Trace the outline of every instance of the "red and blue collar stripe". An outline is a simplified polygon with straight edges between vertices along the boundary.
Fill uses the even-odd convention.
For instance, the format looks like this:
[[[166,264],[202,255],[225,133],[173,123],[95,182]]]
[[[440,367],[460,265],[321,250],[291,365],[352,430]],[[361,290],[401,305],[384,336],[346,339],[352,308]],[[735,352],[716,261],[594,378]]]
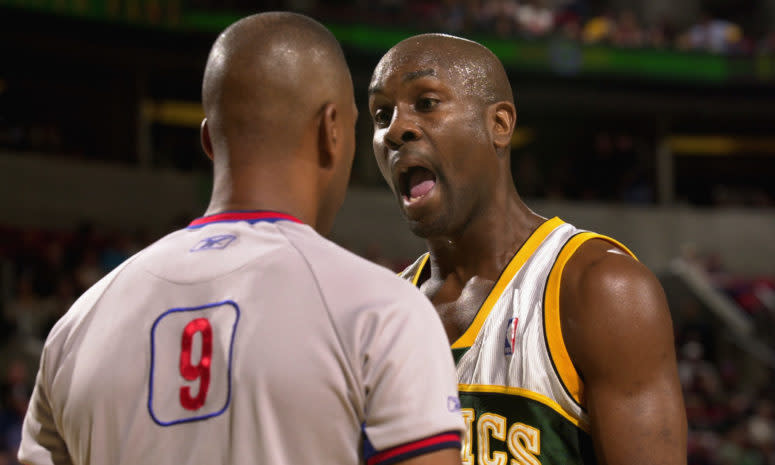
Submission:
[[[262,210],[256,211],[229,211],[205,216],[197,218],[188,225],[187,229],[195,229],[200,228],[209,224],[217,223],[238,222],[243,221],[253,224],[259,222],[269,222],[273,223],[279,221],[289,221],[299,223],[304,223],[300,220],[292,215],[278,212]]]

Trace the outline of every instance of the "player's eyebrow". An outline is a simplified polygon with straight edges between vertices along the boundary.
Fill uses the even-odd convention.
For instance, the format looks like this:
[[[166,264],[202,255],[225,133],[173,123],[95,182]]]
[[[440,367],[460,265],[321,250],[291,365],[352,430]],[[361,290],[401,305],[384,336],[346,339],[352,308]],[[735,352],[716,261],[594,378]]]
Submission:
[[[375,86],[370,86],[368,89],[368,95],[370,96],[376,93],[381,93],[383,88],[380,86]]]
[[[427,76],[436,76],[436,69],[428,68],[424,69],[410,72],[404,74],[402,78],[402,82],[406,82]]]
[[[436,76],[436,70],[432,68],[428,68],[426,69],[418,70],[405,73],[402,77],[402,83],[404,83],[421,78],[427,76]],[[377,85],[369,87],[368,91],[368,95],[373,95],[373,94],[382,92],[383,88]]]

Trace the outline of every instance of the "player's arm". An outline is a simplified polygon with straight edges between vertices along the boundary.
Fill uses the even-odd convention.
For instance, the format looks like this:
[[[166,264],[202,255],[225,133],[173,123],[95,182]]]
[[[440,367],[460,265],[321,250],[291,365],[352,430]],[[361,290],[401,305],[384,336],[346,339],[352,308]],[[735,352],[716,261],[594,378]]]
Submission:
[[[604,241],[593,240],[581,247],[570,260],[564,272],[561,293],[562,328],[568,351],[584,382],[584,402],[590,418],[591,434],[599,462],[604,465],[672,465],[687,464],[686,446],[687,426],[681,388],[678,376],[671,318],[664,293],[656,277],[644,266]]]

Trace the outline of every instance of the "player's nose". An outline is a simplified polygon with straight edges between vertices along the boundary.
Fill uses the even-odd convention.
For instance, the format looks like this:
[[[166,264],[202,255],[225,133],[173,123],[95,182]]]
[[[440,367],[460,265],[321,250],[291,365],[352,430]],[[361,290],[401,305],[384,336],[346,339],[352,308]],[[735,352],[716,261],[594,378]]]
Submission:
[[[402,111],[397,108],[394,112],[390,125],[387,129],[384,140],[386,145],[392,150],[398,150],[404,144],[411,141],[415,141],[421,139],[421,132],[415,120],[409,115],[407,111]]]

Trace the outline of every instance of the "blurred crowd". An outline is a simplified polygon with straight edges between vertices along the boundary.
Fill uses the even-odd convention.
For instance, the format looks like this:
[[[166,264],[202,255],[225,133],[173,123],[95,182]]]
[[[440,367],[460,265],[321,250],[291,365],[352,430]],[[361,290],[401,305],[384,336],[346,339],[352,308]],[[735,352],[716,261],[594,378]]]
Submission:
[[[772,383],[772,370],[753,362],[750,355],[746,356],[740,341],[720,322],[710,319],[697,299],[682,298],[670,303],[678,319],[676,335],[679,375],[683,386],[689,426],[689,465],[775,465],[775,387]],[[775,320],[775,276],[746,277],[727,272],[717,254],[699,254],[693,250],[683,258],[701,270],[714,287],[732,300],[743,317],[753,323],[754,332],[750,337],[763,343],[771,358],[775,352],[775,341],[770,336]]]
[[[627,48],[676,48],[682,50],[698,50],[716,53],[753,53],[759,45],[752,39],[744,35],[742,28],[733,22],[707,15],[697,18],[697,22],[681,29],[665,19],[651,24],[644,23],[632,10],[604,9],[595,13],[583,0],[552,1],[548,0],[447,0],[442,2],[407,2],[399,7],[411,10],[411,16],[426,24],[433,24],[441,31],[458,34],[494,35],[501,38],[540,38],[556,36],[588,44],[604,44]],[[773,35],[761,42],[761,46],[771,50]],[[387,1],[393,9],[403,2]]]
[[[700,313],[695,302],[687,301],[676,311],[685,313],[685,321],[677,327],[677,349],[679,376],[682,384],[689,428],[688,445],[689,465],[775,465],[775,388],[768,382],[751,383],[746,375],[745,363],[741,355],[717,350],[719,336],[706,321],[707,317]]]
[[[83,291],[128,257],[150,242],[147,234],[101,230],[89,224],[83,224],[73,232],[10,228],[0,228],[0,289],[2,293],[2,317],[0,330],[0,465],[15,464],[15,452],[20,440],[20,427],[30,396],[38,361],[44,340],[51,327]],[[775,465],[775,388],[769,380],[772,376],[750,376],[746,354],[724,338],[724,329],[715,324],[696,299],[682,298],[670,303],[674,312],[679,374],[684,390],[689,426],[689,465]],[[757,280],[750,287],[762,302],[755,304],[747,292],[730,293],[746,312],[767,312],[775,291],[775,276]],[[367,258],[397,271],[409,262],[386,259],[377,245],[360,252]],[[702,265],[715,276],[722,276],[722,267],[710,257]],[[737,278],[735,289],[741,289],[743,278]],[[725,282],[733,282],[728,274]]]
[[[141,232],[130,235],[119,231],[99,231],[91,224],[85,223],[73,231],[57,231],[32,229],[0,228],[0,354],[0,415],[0,465],[16,464],[15,452],[20,440],[21,421],[26,410],[44,340],[52,326],[67,310],[80,294],[115,267],[148,243],[149,239]]]
[[[303,11],[332,23],[380,24],[403,29],[407,34],[417,31],[443,31],[481,38],[499,36],[505,39],[530,40],[564,38],[581,43],[610,45],[617,47],[698,50],[735,55],[775,51],[775,30],[756,34],[746,32],[746,28],[730,20],[706,14],[678,24],[669,19],[651,20],[632,10],[611,8],[615,2],[602,0],[340,0],[324,2],[317,0],[192,0],[185,4],[197,12],[245,12],[271,8]],[[83,89],[63,79],[54,84],[42,80],[38,87],[19,84],[25,79],[0,76],[0,143],[0,151],[42,153],[79,160],[119,162],[187,172],[209,172],[210,164],[199,148],[198,126],[182,127],[148,122],[148,141],[117,145],[115,135],[130,139],[137,129],[99,116],[103,113],[87,106],[77,119],[68,109],[81,104]],[[648,114],[643,121],[605,131],[603,122],[586,125],[584,135],[570,134],[583,118],[559,128],[554,120],[532,127],[538,139],[554,139],[542,146],[530,145],[514,151],[514,172],[520,192],[527,197],[641,204],[657,204],[657,143],[654,132],[642,128],[655,125]],[[705,174],[708,170],[698,162],[689,167],[688,162],[675,168],[676,203],[709,206],[775,207],[775,193],[767,179],[728,176],[722,163],[735,163],[734,157],[747,154],[734,152],[714,160],[715,177]],[[709,133],[725,131],[738,132],[748,129],[740,121],[727,125],[723,129],[709,128]],[[373,176],[359,176],[361,170],[354,170],[354,183],[374,184]],[[761,156],[750,166],[767,167],[771,156]],[[129,102],[121,113],[131,113],[138,102]],[[94,108],[101,107],[101,94],[92,97]],[[357,137],[368,139],[371,133],[362,132]],[[601,100],[601,104],[613,105],[616,95],[611,101]],[[102,128],[96,120],[111,122]],[[360,152],[356,160],[372,154]],[[563,115],[556,112],[552,116],[562,120]],[[559,140],[574,141],[559,146]],[[359,68],[357,74],[371,71]],[[669,123],[671,114],[662,118]]]
[[[575,143],[575,150],[570,150],[566,147],[541,146],[534,149],[529,146],[512,156],[513,170],[517,187],[521,195],[530,198],[545,198],[555,200],[618,202],[633,204],[652,204],[656,202],[655,149],[647,138],[630,131],[597,131],[591,137],[582,133],[582,139],[576,139],[577,134],[568,135]]]
[[[764,339],[771,343],[773,349],[775,349],[775,339],[768,337],[771,333],[771,328],[775,328],[775,276],[741,276],[737,274],[728,272],[717,255],[712,255],[705,261],[704,266],[714,287],[722,291],[735,302],[738,309],[749,319],[753,321],[756,328]]]
[[[398,0],[321,2],[313,0],[288,0],[284,1],[265,2],[268,7],[293,9],[323,17],[410,27],[459,34],[508,38],[534,38],[561,37],[588,44],[605,44],[627,48],[671,48],[725,54],[775,53],[775,30],[753,36],[733,20],[708,13],[700,13],[691,21],[678,23],[665,14],[657,20],[647,21],[630,8],[617,9],[610,6],[614,2],[582,0]],[[226,3],[218,2],[217,9],[249,7],[246,2],[232,0]],[[198,0],[195,5],[216,7],[212,1]]]

